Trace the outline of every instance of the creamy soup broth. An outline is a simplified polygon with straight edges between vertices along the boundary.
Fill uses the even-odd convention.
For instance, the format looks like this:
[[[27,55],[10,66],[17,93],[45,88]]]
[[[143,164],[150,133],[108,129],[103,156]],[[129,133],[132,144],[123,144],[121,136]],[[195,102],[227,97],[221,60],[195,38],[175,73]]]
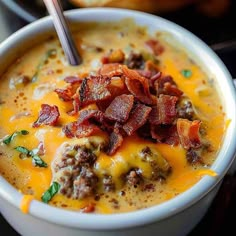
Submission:
[[[158,32],[154,35],[150,36],[145,28],[137,26],[130,19],[115,23],[88,23],[80,24],[79,31],[74,34],[75,41],[83,59],[83,63],[79,66],[69,66],[57,38],[51,38],[28,50],[13,63],[1,77],[0,86],[0,136],[2,140],[0,148],[0,174],[5,178],[24,195],[30,195],[35,199],[42,201],[41,197],[49,188],[53,181],[60,181],[61,175],[53,169],[57,162],[64,144],[73,145],[87,145],[91,140],[96,143],[109,138],[106,132],[100,131],[87,137],[79,138],[68,138],[62,131],[63,126],[78,119],[78,114],[68,114],[73,108],[72,102],[66,102],[59,98],[54,89],[63,88],[69,85],[63,78],[70,76],[85,78],[91,73],[95,75],[106,59],[117,63],[120,59],[111,59],[112,52],[122,50],[126,60],[131,52],[141,54],[144,61],[151,60],[163,75],[171,75],[179,90],[191,101],[194,114],[201,123],[201,139],[206,141],[205,148],[201,153],[200,161],[192,162],[187,159],[187,150],[180,144],[171,144],[150,141],[141,137],[135,133],[124,138],[123,143],[111,156],[102,150],[95,153],[97,158],[93,165],[93,170],[100,180],[104,176],[112,176],[113,188],[109,189],[110,185],[104,190],[104,182],[98,181],[96,190],[84,197],[58,192],[49,200],[48,204],[70,210],[101,213],[107,213],[126,212],[149,207],[166,201],[178,195],[191,187],[205,175],[210,175],[213,179],[217,174],[209,169],[220,148],[226,126],[225,115],[218,95],[215,88],[214,80],[200,68],[194,58],[190,58],[187,52],[181,48],[167,42],[170,35],[164,32]],[[167,162],[170,167],[163,178],[152,179],[148,182],[141,180],[134,184],[127,184],[122,176],[132,169],[136,175],[150,177],[152,168],[138,157],[148,148],[157,156],[161,156]],[[32,127],[34,123],[38,118],[42,103],[58,107],[60,116],[55,125],[42,124],[38,127]],[[43,153],[37,154],[46,163],[47,167],[36,166],[32,161],[32,156],[23,154],[16,147],[24,147],[28,150],[40,149],[39,145],[43,145]],[[151,39],[156,39],[161,46],[160,52],[155,54],[145,42]],[[18,134],[7,144],[3,143],[4,139],[15,132],[26,130],[28,134]],[[82,109],[91,109],[96,108],[96,104],[90,104]],[[137,168],[142,171],[137,172]]]

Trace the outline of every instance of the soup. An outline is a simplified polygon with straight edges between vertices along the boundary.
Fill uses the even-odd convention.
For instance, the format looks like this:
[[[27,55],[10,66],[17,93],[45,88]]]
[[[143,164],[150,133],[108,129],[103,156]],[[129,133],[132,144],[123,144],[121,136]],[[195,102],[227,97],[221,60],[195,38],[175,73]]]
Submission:
[[[196,61],[165,32],[160,32],[150,35],[145,27],[138,26],[131,20],[127,19],[116,23],[84,23],[79,25],[79,31],[74,34],[76,44],[83,58],[82,65],[73,67],[68,64],[58,40],[53,37],[32,48],[16,60],[1,77],[0,90],[0,104],[1,118],[0,134],[1,138],[0,155],[0,173],[25,196],[22,201],[22,211],[27,212],[30,200],[35,199],[57,207],[83,212],[108,213],[126,212],[149,207],[166,201],[189,189],[205,175],[214,177],[218,174],[210,170],[220,148],[226,126],[225,115],[212,78],[199,67]]]

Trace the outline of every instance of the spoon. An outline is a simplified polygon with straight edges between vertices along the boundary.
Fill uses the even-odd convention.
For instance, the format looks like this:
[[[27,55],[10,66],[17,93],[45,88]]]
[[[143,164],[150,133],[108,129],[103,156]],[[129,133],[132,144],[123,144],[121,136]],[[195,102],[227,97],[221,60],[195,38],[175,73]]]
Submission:
[[[60,1],[61,0],[43,0],[46,7],[50,15],[52,16],[54,25],[58,36],[65,54],[70,64],[74,66],[78,65],[82,63],[82,59],[78,51],[75,46],[75,44],[73,40],[64,16],[62,7]]]

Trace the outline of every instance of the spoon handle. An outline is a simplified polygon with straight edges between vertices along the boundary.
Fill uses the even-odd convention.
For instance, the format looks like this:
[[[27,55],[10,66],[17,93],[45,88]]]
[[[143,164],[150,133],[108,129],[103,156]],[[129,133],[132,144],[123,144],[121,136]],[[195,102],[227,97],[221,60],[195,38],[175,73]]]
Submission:
[[[70,64],[74,66],[81,64],[82,60],[81,56],[80,56],[78,51],[76,48],[67,24],[63,12],[60,2],[60,0],[44,0],[45,5],[50,15],[52,16],[54,24],[56,30],[63,49],[66,56]]]

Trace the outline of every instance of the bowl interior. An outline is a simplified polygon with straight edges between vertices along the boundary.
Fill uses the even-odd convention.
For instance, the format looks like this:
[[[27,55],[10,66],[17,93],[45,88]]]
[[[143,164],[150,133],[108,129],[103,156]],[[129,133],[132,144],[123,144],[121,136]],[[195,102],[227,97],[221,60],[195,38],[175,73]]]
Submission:
[[[159,17],[144,13],[128,10],[95,8],[97,9],[80,9],[69,11],[66,14],[71,26],[75,23],[87,21],[117,21],[126,18],[133,18],[138,25],[147,26],[151,34],[159,30],[168,32],[173,35],[178,44],[183,45],[188,53],[195,57],[199,65],[210,75],[216,80],[217,89],[222,101],[227,118],[230,120],[224,139],[222,147],[215,162],[211,168],[218,173],[218,177],[214,178],[207,176],[203,177],[199,182],[190,189],[175,198],[156,206],[134,212],[109,215],[81,214],[52,207],[37,201],[32,202],[30,208],[30,214],[34,215],[42,219],[52,222],[64,225],[83,228],[98,229],[108,229],[125,228],[133,226],[141,225],[163,219],[167,217],[175,214],[185,209],[195,203],[208,193],[223,177],[231,165],[236,148],[236,143],[233,141],[236,134],[236,96],[231,77],[228,71],[222,62],[208,46],[192,34],[181,27],[173,23]],[[19,55],[40,41],[55,33],[53,25],[50,17],[46,17],[29,25],[15,33],[0,45],[0,75],[15,60],[17,55]],[[0,178],[0,196],[2,197],[17,207],[19,207],[22,195],[5,181],[1,176]],[[109,219],[109,224],[106,223]]]

